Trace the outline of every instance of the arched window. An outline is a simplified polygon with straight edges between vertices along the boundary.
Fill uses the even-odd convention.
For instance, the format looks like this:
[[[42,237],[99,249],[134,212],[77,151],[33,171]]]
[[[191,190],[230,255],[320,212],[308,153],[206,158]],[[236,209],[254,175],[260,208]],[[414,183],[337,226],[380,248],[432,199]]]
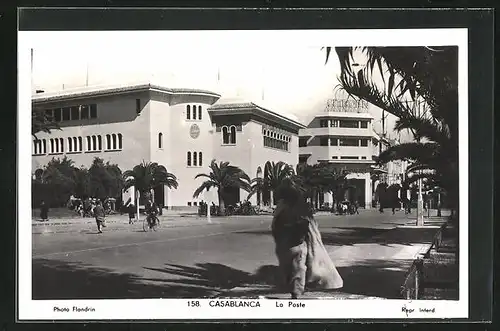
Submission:
[[[227,127],[225,126],[222,127],[223,144],[229,144],[229,131]]]
[[[43,154],[46,154],[47,152],[47,146],[46,141],[44,138],[42,142],[43,144]]]
[[[191,152],[187,152],[187,165],[190,166],[191,166]]]
[[[201,120],[202,120],[202,106],[198,106],[198,119]]]
[[[197,152],[193,152],[193,166],[197,166]]]
[[[74,152],[78,152],[79,151],[78,148],[78,141],[77,137],[73,137],[72,139],[73,143],[73,150]]]
[[[112,149],[115,150],[117,149],[117,139],[116,134],[112,134]]]
[[[120,149],[121,151],[122,147],[122,135],[120,132],[118,135],[118,149]]]
[[[73,150],[73,145],[72,141],[73,142],[72,138],[68,138],[68,152],[72,152]]]
[[[51,137],[50,142],[50,153],[54,153],[54,141]]]
[[[86,147],[86,151],[91,151],[92,149],[91,140],[91,136],[87,136],[86,139],[87,142]]]
[[[59,139],[56,138],[54,142],[55,147],[54,148],[54,152],[57,153],[59,152]]]
[[[191,116],[190,115],[191,108],[190,105],[187,105],[186,116],[187,120],[190,120]]]
[[[108,133],[106,136],[106,149],[109,150],[111,149],[111,137]]]
[[[235,126],[231,126],[230,129],[230,143],[232,144],[236,144],[236,128]]]
[[[98,137],[97,135],[98,143],[98,150],[101,151],[102,149],[102,138],[100,134]]]
[[[62,153],[64,152],[64,139],[62,138],[59,139],[60,143],[60,148],[59,152]]]
[[[203,165],[202,155],[202,151],[201,153],[200,151],[198,155],[199,159],[198,165],[201,166]]]
[[[38,154],[38,142],[37,140],[33,140],[33,153],[34,155]]]
[[[79,151],[82,152],[83,150],[83,141],[82,137],[78,137],[78,139]]]
[[[163,148],[163,134],[160,132],[158,135],[158,148],[161,149]]]
[[[97,138],[94,134],[94,136],[92,136],[92,146],[91,150],[93,151],[97,150]]]

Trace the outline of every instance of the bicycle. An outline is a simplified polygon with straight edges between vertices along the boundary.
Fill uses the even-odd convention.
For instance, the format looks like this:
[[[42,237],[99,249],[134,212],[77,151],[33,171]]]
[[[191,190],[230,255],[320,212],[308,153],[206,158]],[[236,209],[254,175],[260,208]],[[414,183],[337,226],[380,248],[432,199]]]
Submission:
[[[144,219],[143,224],[143,228],[144,232],[147,232],[151,230],[156,231],[159,225],[159,221],[158,217],[154,214],[150,214]]]

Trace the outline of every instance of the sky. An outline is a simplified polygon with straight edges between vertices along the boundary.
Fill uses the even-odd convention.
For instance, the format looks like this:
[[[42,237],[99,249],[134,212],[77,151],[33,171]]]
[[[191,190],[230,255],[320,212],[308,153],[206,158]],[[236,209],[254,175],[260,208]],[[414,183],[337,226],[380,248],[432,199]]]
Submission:
[[[320,43],[295,41],[284,38],[266,38],[264,34],[257,35],[234,31],[225,34],[195,31],[111,32],[94,31],[90,32],[46,32],[33,39],[33,89],[41,89],[47,92],[86,86],[107,85],[148,82],[169,87],[202,88],[220,93],[223,98],[239,98],[251,101],[274,111],[298,120],[307,125],[315,114],[324,111],[328,99],[345,97],[338,89],[338,78],[340,67],[334,50],[325,64],[326,54]],[[381,111],[371,106],[369,111],[375,116],[374,127],[377,132],[381,132]],[[396,119],[390,115],[386,123],[389,135]]]

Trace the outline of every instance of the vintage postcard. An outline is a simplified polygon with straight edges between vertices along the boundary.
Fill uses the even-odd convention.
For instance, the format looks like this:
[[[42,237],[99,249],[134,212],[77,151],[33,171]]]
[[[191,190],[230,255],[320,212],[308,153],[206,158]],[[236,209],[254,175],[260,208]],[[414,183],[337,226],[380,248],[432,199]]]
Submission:
[[[406,30],[145,31],[20,31],[18,36],[19,110],[19,180],[18,257],[18,320],[255,320],[451,318],[468,318],[468,180],[468,162],[468,135],[468,128],[467,29],[416,29]]]

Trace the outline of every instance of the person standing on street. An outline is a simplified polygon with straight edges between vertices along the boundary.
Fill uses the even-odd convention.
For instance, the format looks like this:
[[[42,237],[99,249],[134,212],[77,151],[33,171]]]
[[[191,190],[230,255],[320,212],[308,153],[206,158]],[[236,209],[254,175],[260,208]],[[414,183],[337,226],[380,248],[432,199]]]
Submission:
[[[100,200],[99,199],[96,206],[94,209],[94,215],[96,220],[98,231],[98,233],[102,233],[101,227],[102,228],[106,227],[105,222],[105,211]]]
[[[44,222],[48,221],[48,214],[49,208],[47,204],[42,199],[40,207],[40,217],[43,223]]]

